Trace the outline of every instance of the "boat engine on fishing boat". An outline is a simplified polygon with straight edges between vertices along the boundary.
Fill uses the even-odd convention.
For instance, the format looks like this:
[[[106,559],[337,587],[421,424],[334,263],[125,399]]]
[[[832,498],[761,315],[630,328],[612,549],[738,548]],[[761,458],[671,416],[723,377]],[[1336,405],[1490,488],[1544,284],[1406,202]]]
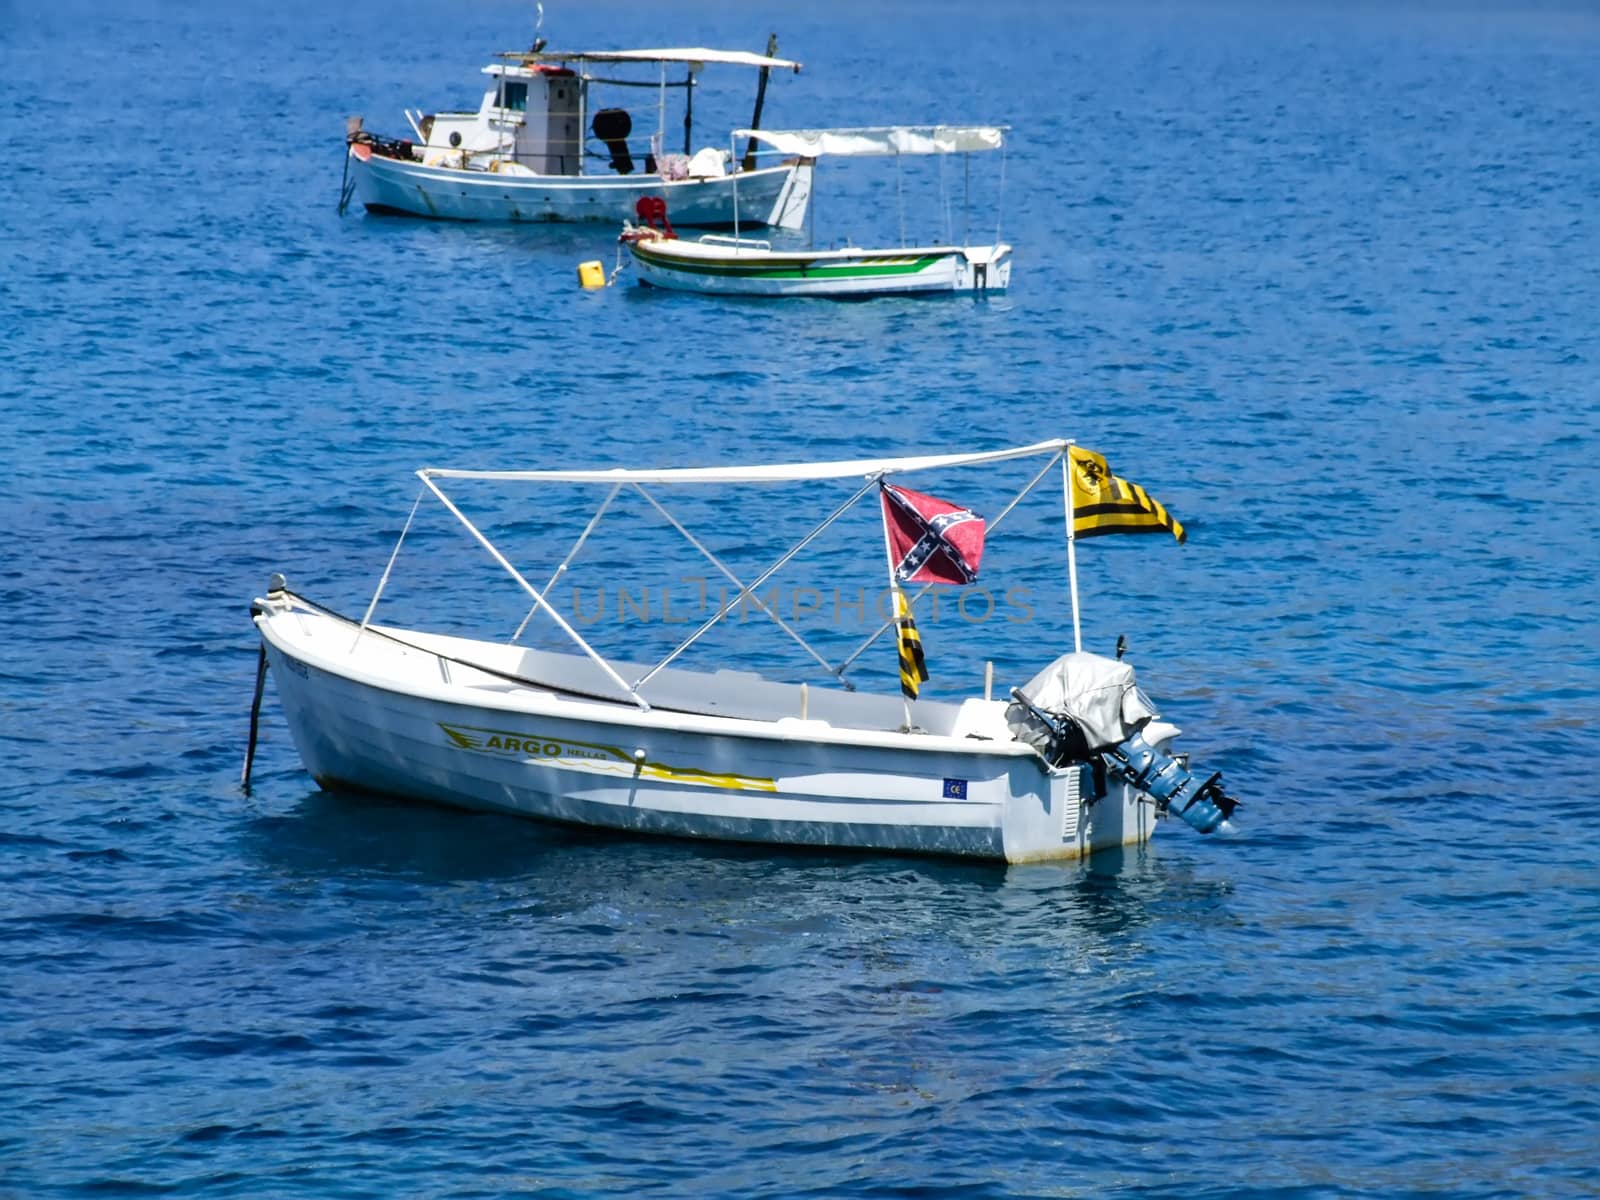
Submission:
[[[1164,749],[1180,730],[1163,722],[1136,682],[1132,665],[1084,651],[1062,655],[1022,688],[1011,691],[1014,702],[1006,709],[1007,724],[1016,738],[1032,746],[1054,767],[1083,762],[1092,768],[1097,784],[1095,796],[1104,795],[1103,782],[1108,775],[1118,776],[1152,797],[1161,813],[1172,812],[1201,833],[1212,833],[1234,812],[1239,802],[1222,790],[1220,772],[1201,780],[1187,768],[1186,762]]]

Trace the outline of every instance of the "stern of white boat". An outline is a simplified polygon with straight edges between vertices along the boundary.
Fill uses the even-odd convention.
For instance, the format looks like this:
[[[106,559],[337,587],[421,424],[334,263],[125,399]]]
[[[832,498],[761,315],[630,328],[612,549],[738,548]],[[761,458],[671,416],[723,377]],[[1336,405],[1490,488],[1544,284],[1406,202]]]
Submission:
[[[1012,248],[1009,244],[999,243],[989,246],[968,246],[962,248],[958,262],[956,291],[986,292],[1005,291],[1009,286],[1012,258]]]
[[[791,232],[803,230],[811,196],[815,169],[815,159],[801,158],[785,164],[789,170],[782,187],[766,215],[765,224],[771,227]]]

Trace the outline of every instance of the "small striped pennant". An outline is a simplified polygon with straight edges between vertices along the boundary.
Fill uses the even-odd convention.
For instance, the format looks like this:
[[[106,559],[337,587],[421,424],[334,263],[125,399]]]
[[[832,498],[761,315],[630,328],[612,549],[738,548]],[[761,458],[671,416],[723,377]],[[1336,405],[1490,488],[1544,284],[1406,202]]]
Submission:
[[[900,681],[903,694],[909,699],[917,699],[921,683],[927,681],[929,677],[920,636],[904,595],[896,589],[895,596],[897,639]]]

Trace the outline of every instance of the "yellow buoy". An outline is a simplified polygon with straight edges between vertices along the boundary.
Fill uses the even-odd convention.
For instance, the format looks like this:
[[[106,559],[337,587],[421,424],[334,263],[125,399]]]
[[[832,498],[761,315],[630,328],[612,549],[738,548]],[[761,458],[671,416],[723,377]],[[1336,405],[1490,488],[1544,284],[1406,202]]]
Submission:
[[[580,285],[587,290],[602,288],[606,286],[605,272],[602,263],[596,259],[578,264],[578,274]]]

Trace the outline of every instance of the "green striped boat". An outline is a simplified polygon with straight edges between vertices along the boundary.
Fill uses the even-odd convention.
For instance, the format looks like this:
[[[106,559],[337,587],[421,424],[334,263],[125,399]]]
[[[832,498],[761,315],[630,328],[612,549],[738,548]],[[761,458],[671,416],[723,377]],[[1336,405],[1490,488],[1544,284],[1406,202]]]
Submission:
[[[974,247],[936,246],[895,249],[844,249],[798,252],[772,249],[770,242],[713,236],[694,241],[648,234],[628,241],[640,283],[670,289],[727,295],[852,297],[1002,291],[1008,286],[1011,264],[1011,247],[1005,243]]]
[[[621,239],[629,248],[640,284],[697,293],[768,297],[855,297],[995,292],[1009,286],[1012,247],[998,238],[988,245],[928,245],[892,248],[776,249],[770,241],[739,237],[739,203],[736,191],[734,237],[710,235],[695,240],[679,239],[663,219],[659,200],[652,214],[638,208],[646,227],[625,226]],[[822,156],[850,157],[965,154],[1003,149],[1005,127],[938,125],[778,131],[737,130],[731,139],[762,143],[789,162],[811,167]]]

